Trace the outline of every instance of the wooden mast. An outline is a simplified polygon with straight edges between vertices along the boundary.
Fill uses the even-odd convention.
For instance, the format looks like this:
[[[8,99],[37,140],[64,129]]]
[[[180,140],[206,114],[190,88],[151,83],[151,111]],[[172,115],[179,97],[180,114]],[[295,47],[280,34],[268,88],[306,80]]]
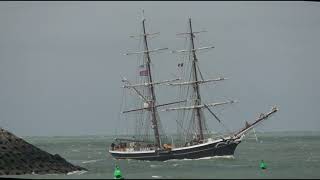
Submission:
[[[190,37],[191,40],[193,60],[192,62],[193,76],[195,82],[193,85],[194,91],[195,89],[197,99],[195,101],[194,105],[200,105],[201,103],[201,99],[199,89],[197,73],[196,62],[197,64],[197,59],[196,54],[194,48],[195,50],[194,43],[194,35],[192,30],[191,19],[190,17],[189,19]],[[201,115],[200,111],[202,111],[198,108],[196,108],[195,111],[196,111],[196,115],[198,120],[198,124],[199,130],[200,140],[203,140],[204,138],[203,134],[203,130],[201,118],[202,118]]]
[[[149,53],[147,38],[147,36],[145,28],[145,20],[144,18],[142,22],[143,30],[143,37],[144,42],[145,54],[147,58],[147,60],[146,64],[149,82],[149,87],[151,94],[151,101],[147,103],[151,109],[152,118],[152,122],[156,144],[155,143],[156,147],[160,148],[161,146],[159,133],[158,126],[157,118],[156,113],[157,115],[157,110],[155,104],[156,100],[154,87],[152,83],[151,66],[150,68],[151,59]]]

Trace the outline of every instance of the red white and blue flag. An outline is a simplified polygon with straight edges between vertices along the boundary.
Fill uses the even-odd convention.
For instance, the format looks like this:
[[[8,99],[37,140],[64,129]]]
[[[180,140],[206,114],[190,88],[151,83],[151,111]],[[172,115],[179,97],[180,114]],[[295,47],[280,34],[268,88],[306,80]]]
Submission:
[[[144,64],[139,66],[142,70],[139,71],[139,75],[142,76],[148,76],[149,74],[149,72],[145,65]]]
[[[140,76],[148,76],[149,75],[148,70],[143,70],[139,72],[140,74]]]

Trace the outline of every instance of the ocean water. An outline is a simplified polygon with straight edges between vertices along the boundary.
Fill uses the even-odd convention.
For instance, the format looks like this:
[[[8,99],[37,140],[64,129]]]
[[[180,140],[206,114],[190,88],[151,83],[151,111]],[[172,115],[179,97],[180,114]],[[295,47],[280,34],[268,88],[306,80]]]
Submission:
[[[320,178],[320,132],[279,132],[275,133],[258,133],[258,141],[251,136],[244,139],[238,146],[233,156],[206,158],[194,160],[171,160],[163,162],[154,162],[131,160],[115,160],[107,153],[107,148],[113,138],[112,136],[90,136],[68,137],[25,137],[24,139],[42,149],[54,154],[58,153],[67,160],[72,163],[87,168],[89,171],[74,172],[64,175],[51,174],[49,175],[30,175],[8,176],[18,178],[49,179],[79,179],[83,178],[88,179],[112,179],[115,164],[118,164],[125,178],[130,179],[152,179],[181,178],[186,179],[191,178],[195,179],[208,178],[212,179],[217,178],[282,178]],[[260,160],[264,160],[268,168],[264,170],[259,169]]]

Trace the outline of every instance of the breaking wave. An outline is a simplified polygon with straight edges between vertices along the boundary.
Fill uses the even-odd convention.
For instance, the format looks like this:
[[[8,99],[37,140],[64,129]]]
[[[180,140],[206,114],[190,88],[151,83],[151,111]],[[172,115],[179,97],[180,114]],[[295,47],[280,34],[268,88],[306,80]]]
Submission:
[[[163,165],[155,165],[151,164],[150,167],[152,168],[161,167]]]
[[[102,159],[97,159],[95,160],[91,160],[81,162],[84,164],[91,163],[93,163],[104,160]]]
[[[73,171],[66,174],[68,175],[80,175],[87,172],[87,171],[82,170],[80,171]]]
[[[152,178],[162,178],[162,176],[152,176]]]

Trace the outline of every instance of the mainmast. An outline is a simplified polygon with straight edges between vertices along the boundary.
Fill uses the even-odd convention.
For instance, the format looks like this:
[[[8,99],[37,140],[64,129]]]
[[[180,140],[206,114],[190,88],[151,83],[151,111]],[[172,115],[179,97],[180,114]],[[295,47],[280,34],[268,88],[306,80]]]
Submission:
[[[203,114],[203,109],[205,108],[215,117],[217,121],[221,123],[220,119],[210,110],[210,107],[214,107],[223,105],[228,104],[232,104],[238,101],[232,100],[222,102],[210,103],[202,104],[199,86],[204,83],[214,82],[221,81],[228,79],[223,77],[217,78],[203,79],[200,70],[198,66],[198,60],[196,55],[196,51],[206,50],[214,48],[214,46],[209,46],[205,47],[195,48],[194,41],[195,34],[207,31],[193,31],[190,17],[188,22],[189,28],[188,32],[184,33],[179,33],[176,35],[186,35],[190,36],[191,45],[189,49],[171,51],[174,53],[191,53],[192,56],[191,61],[191,79],[185,82],[169,83],[167,84],[173,86],[177,86],[192,85],[193,89],[192,100],[192,105],[188,106],[168,108],[162,110],[162,111],[183,110],[193,110],[193,114],[192,119],[198,126],[197,135],[197,140],[204,140],[204,126],[205,124]],[[200,73],[200,78],[198,77],[198,72]]]
[[[196,94],[196,98],[194,102],[195,107],[196,106],[201,104],[201,99],[198,82],[197,71],[196,64],[198,60],[197,59],[195,51],[192,51],[193,60],[192,61],[193,81],[194,79],[195,83],[193,83],[193,87]],[[199,130],[200,140],[202,140],[204,139],[203,132],[202,122],[201,111],[200,113],[201,109],[200,108],[196,108],[195,110],[196,112],[196,116],[198,120],[198,124]],[[192,30],[191,19],[190,17],[189,20],[190,35],[191,43],[191,48],[194,49],[195,49],[194,44],[194,35]]]
[[[156,143],[155,145],[160,148],[161,147],[160,140],[158,124],[157,119],[157,110],[155,105],[156,100],[154,87],[152,83],[152,77],[150,63],[151,63],[151,59],[149,53],[147,38],[147,36],[145,28],[145,19],[142,20],[143,32],[143,37],[145,54],[147,59],[146,64],[148,74],[149,88],[149,89],[151,93],[151,98],[150,102],[148,102],[149,107],[151,108],[152,120],[152,127],[154,131],[154,134]]]

